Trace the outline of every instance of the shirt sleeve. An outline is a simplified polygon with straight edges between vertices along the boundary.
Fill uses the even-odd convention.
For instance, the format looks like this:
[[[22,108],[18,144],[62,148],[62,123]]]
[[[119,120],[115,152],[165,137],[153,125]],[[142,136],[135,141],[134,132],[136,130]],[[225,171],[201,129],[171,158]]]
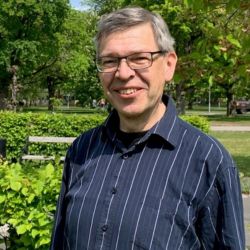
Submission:
[[[221,165],[217,172],[214,184],[199,211],[196,230],[203,249],[220,249],[245,250],[244,214],[243,211],[243,204],[239,177],[237,169],[230,156],[226,155],[226,159],[223,160]]]
[[[54,220],[54,226],[52,234],[51,241],[50,250],[62,250],[63,248],[63,238],[65,218],[65,213],[66,209],[64,200],[66,192],[67,182],[67,169],[68,171],[70,165],[68,157],[66,156],[65,162],[64,164],[64,168],[61,186],[60,194],[57,202],[57,206],[55,215]]]

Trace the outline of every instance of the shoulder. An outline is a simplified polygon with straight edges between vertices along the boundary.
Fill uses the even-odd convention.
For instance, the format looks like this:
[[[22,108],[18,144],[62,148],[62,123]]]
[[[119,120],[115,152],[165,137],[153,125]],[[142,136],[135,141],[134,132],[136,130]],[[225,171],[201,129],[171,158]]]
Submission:
[[[227,171],[225,170],[232,167],[234,168],[235,166],[232,157],[229,152],[217,139],[210,135],[205,133],[199,129],[188,123],[179,118],[178,117],[179,122],[179,126],[181,131],[186,131],[186,135],[187,141],[188,142],[195,140],[197,141],[197,154],[204,157],[205,162],[214,168],[218,167],[218,170],[223,171]]]
[[[102,136],[102,129],[103,125],[100,125],[84,132],[76,138],[72,144],[69,148],[67,154],[67,158],[71,160],[72,161],[77,162],[85,158],[85,155],[87,155],[89,150],[96,147],[100,141]]]
[[[99,137],[100,136],[102,132],[102,128],[103,126],[101,125],[99,126],[98,126],[83,132],[83,133],[79,135],[73,143],[72,145],[73,147],[77,147],[82,144],[86,143],[87,141],[91,141],[97,137]]]

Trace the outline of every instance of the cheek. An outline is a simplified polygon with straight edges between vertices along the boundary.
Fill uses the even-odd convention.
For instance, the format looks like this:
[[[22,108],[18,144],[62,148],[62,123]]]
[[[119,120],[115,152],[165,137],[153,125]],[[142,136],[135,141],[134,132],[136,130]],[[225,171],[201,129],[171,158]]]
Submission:
[[[110,75],[99,75],[99,78],[102,86],[104,90],[108,89],[109,86],[112,81],[113,77]]]
[[[153,88],[157,91],[162,91],[163,87],[164,88],[166,80],[165,82],[165,72],[162,70],[156,70],[152,76],[151,77],[151,82],[153,86]]]

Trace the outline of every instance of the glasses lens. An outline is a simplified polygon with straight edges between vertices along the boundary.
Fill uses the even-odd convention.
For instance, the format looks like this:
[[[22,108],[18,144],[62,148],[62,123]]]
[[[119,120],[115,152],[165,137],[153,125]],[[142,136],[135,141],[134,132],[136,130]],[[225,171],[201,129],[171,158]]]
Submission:
[[[152,62],[152,60],[151,53],[144,52],[142,53],[138,53],[131,55],[127,57],[127,61],[130,67],[130,68],[135,69],[142,69],[150,66]]]
[[[118,66],[118,58],[110,57],[100,57],[102,58],[98,58],[96,62],[97,67],[100,72],[109,72],[116,71]]]

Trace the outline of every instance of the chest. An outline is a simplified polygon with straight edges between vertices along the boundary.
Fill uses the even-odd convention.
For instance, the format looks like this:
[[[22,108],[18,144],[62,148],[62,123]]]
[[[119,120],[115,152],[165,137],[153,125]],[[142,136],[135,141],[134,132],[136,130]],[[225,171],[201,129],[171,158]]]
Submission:
[[[186,155],[182,153],[184,145],[172,151],[163,144],[156,147],[151,144],[146,144],[127,150],[122,150],[105,142],[102,147],[96,148],[89,152],[89,156],[84,163],[79,165],[71,178],[66,196],[67,204],[66,234],[76,235],[79,231],[84,238],[83,244],[89,244],[99,248],[102,244],[106,244],[109,250],[121,246],[117,249],[130,249],[131,244],[143,246],[148,250],[150,245],[160,245],[156,249],[165,249],[164,244],[176,244],[176,237],[180,238],[192,235],[195,239],[192,223],[195,219],[195,204],[197,198],[200,181],[203,177],[202,160],[192,159],[191,149],[189,155],[185,147]],[[122,244],[127,244],[126,248],[121,248]]]

